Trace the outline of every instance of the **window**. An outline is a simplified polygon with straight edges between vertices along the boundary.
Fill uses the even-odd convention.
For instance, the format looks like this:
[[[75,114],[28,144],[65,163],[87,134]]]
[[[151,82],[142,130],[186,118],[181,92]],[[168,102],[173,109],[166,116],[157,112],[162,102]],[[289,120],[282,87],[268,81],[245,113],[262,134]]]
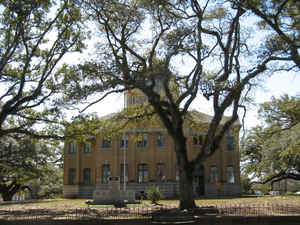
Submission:
[[[69,154],[75,154],[76,152],[76,144],[72,142],[70,143],[69,144]]]
[[[124,183],[124,164],[121,164],[120,167],[120,182],[121,184]],[[125,182],[128,182],[128,164],[125,164]]]
[[[146,148],[147,146],[148,138],[147,134],[143,134],[143,136],[142,134],[140,138],[137,142],[137,147],[140,148]]]
[[[128,149],[128,134],[123,134],[121,137],[120,148],[125,149],[123,148]]]
[[[138,167],[138,183],[141,183],[148,182],[148,165],[146,164],[139,164]]]
[[[75,172],[76,172],[75,168],[69,168],[68,173],[68,184],[71,185],[75,184],[75,174],[76,176]]]
[[[84,153],[86,154],[90,154],[91,152],[91,144],[92,143],[88,142],[84,144]]]
[[[130,95],[128,95],[129,101],[128,102],[129,104],[127,105],[132,105],[136,103],[136,99],[135,95],[134,95],[130,93]]]
[[[180,173],[179,168],[176,164],[175,167],[175,180],[178,181],[180,180]]]
[[[102,184],[108,184],[110,175],[111,173],[110,169],[110,165],[109,164],[105,164],[104,166],[103,164],[102,171]]]
[[[233,166],[228,166],[226,170],[227,182],[228,183],[234,183],[235,181],[234,174],[234,170]]]
[[[111,148],[111,139],[109,138],[103,138],[102,141],[102,148]]]
[[[160,134],[158,134],[157,139],[157,147],[164,147],[164,136]]]
[[[83,171],[83,183],[86,184],[90,184],[91,182],[90,177],[91,179],[91,169],[89,168],[84,168]]]
[[[200,136],[193,136],[193,145],[202,145],[203,143],[203,138],[200,134]]]
[[[226,147],[227,151],[234,151],[234,137],[232,136],[226,136]]]
[[[165,164],[163,163],[157,163],[157,168],[156,172],[157,178],[158,181],[162,181],[166,180],[165,171]]]
[[[210,171],[210,182],[213,183],[218,183],[218,170],[216,166],[211,166]]]

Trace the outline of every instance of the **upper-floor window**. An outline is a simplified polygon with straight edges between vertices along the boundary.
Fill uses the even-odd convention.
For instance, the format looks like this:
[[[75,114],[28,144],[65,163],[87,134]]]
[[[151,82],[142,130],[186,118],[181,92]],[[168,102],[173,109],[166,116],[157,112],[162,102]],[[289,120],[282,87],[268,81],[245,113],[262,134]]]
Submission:
[[[128,147],[128,134],[124,134],[121,136],[120,147],[120,148],[125,149],[129,148]]]
[[[148,143],[148,138],[147,134],[142,134],[141,137],[140,136],[137,142],[137,147],[140,148],[146,148]]]
[[[102,184],[108,184],[110,175],[111,175],[110,165],[108,164],[104,164],[102,167]]]
[[[91,144],[92,143],[88,142],[84,144],[84,153],[86,154],[90,154],[91,152]]]
[[[227,179],[227,183],[235,183],[234,170],[233,166],[227,166],[226,173]]]
[[[111,148],[111,138],[103,138],[102,141],[102,148]]]
[[[76,173],[74,172],[76,172],[75,168],[69,168],[68,173],[68,184],[70,185],[75,184],[75,177]]]
[[[165,143],[164,136],[162,134],[158,134],[156,141],[157,147],[164,147]]]
[[[232,136],[226,136],[226,147],[227,151],[234,151],[234,137]]]
[[[91,182],[91,178],[90,180],[91,176],[91,169],[89,168],[84,168],[83,171],[83,183],[86,184],[90,184]]]
[[[69,154],[75,154],[76,152],[76,144],[72,142],[70,142],[69,145]]]
[[[216,166],[211,166],[210,171],[210,183],[218,183],[218,170]]]
[[[193,140],[193,145],[202,145],[203,143],[203,136],[199,135],[200,136],[193,136],[192,142]]]

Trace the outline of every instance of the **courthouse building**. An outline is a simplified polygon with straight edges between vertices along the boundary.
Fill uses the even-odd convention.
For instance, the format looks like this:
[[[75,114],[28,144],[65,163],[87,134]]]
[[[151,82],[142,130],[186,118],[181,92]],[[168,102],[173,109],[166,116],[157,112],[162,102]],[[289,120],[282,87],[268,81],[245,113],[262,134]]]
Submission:
[[[142,128],[129,130],[118,136],[113,136],[109,138],[100,135],[92,137],[88,137],[86,142],[82,143],[74,142],[66,142],[64,149],[64,182],[63,191],[64,197],[74,198],[91,198],[95,187],[104,189],[108,188],[109,176],[120,176],[121,187],[130,190],[135,190],[137,194],[142,192],[146,192],[149,187],[153,185],[159,186],[166,198],[174,198],[178,196],[179,192],[179,179],[173,142],[163,126],[159,127],[149,125]],[[194,172],[194,192],[196,196],[229,195],[236,195],[241,193],[240,178],[240,163],[238,143],[240,124],[237,121],[223,139],[220,147],[213,156],[208,159],[202,164],[198,165]],[[199,126],[191,126],[187,122],[184,131],[187,138],[188,156],[191,160],[200,150],[206,133],[206,129],[212,118],[211,116],[192,110],[189,114],[191,118]],[[147,101],[146,97],[136,91],[133,93],[125,93],[125,107]],[[102,118],[108,120],[112,118],[114,114]],[[222,122],[227,121],[224,117]]]

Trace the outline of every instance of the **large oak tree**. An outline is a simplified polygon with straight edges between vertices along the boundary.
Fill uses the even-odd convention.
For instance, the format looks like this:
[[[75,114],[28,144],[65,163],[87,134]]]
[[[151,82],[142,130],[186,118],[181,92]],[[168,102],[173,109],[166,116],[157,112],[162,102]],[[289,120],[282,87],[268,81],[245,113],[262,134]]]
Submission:
[[[163,1],[159,0],[143,1],[120,1],[116,0],[110,1],[99,0],[95,1],[85,1],[84,5],[87,14],[94,23],[94,28],[97,29],[98,44],[95,57],[84,64],[77,67],[77,72],[66,73],[66,92],[65,100],[72,104],[88,100],[92,96],[93,100],[87,107],[97,103],[110,94],[123,92],[136,88],[143,92],[173,140],[180,174],[180,209],[195,208],[192,186],[193,178],[193,172],[196,166],[202,163],[219,149],[222,138],[232,127],[238,118],[238,109],[244,106],[245,97],[258,77],[270,68],[277,69],[276,65],[271,63],[277,60],[291,60],[281,58],[274,54],[262,54],[258,46],[246,43],[251,39],[250,35],[243,26],[243,21],[246,17],[245,10],[237,4],[231,4],[227,1]],[[212,103],[214,114],[207,131],[205,140],[197,156],[189,161],[187,154],[187,142],[183,127],[184,121],[187,116],[190,105],[200,94]],[[222,122],[225,111],[230,115],[228,120]],[[157,91],[159,85],[164,92]]]

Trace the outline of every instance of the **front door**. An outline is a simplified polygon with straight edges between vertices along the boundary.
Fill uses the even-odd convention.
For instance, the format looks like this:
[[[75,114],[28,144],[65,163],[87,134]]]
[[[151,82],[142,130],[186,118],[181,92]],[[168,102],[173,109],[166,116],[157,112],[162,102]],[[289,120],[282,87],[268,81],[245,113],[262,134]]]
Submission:
[[[197,196],[201,196],[205,195],[205,187],[204,166],[202,165],[198,166],[197,166],[194,172],[194,177],[195,193]]]

